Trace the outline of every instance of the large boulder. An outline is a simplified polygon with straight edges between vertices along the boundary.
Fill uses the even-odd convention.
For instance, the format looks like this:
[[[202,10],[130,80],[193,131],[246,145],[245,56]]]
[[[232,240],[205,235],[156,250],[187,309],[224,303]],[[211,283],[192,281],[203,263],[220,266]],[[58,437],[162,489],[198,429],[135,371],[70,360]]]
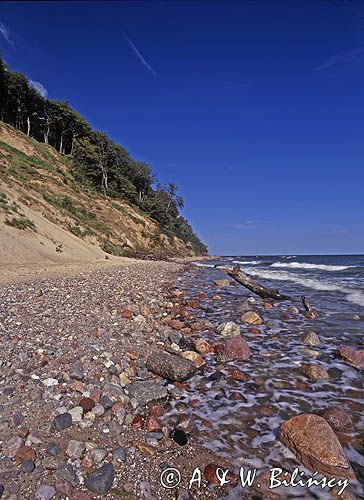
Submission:
[[[221,323],[217,329],[217,332],[221,334],[223,336],[228,337],[239,336],[241,332],[240,327],[239,325],[232,321],[229,321]]]
[[[246,341],[243,337],[230,337],[226,342],[224,346],[224,353],[226,358],[230,360],[237,360],[244,361],[250,358],[251,352],[249,347]]]
[[[196,371],[196,368],[192,361],[185,359],[180,356],[167,353],[159,350],[157,351],[153,351],[147,359],[146,364],[147,369],[165,379],[173,381],[179,381],[181,382],[188,379],[194,375]]]
[[[355,367],[355,368],[362,369],[364,368],[364,350],[357,350],[351,347],[343,346],[338,348],[336,352],[338,357],[339,357],[349,364]]]
[[[325,419],[317,415],[311,414],[301,414],[286,421],[280,426],[279,436],[282,443],[288,447],[306,467],[312,471],[317,471],[324,475],[351,479],[355,479],[355,475],[337,437],[330,426]]]

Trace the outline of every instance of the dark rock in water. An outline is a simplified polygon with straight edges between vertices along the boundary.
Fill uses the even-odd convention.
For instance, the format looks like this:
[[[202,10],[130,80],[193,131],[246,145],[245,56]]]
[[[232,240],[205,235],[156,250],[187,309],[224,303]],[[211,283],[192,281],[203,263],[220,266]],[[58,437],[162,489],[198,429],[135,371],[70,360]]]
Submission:
[[[112,408],[113,404],[112,400],[106,395],[102,395],[100,399],[100,404],[105,408],[103,409],[108,410]]]
[[[94,493],[101,495],[106,495],[110,489],[112,485],[114,478],[114,468],[112,464],[105,464],[94,472],[88,475],[85,479],[84,483],[85,487]]]
[[[208,376],[208,379],[214,381],[218,380],[224,377],[224,373],[222,372],[216,372],[212,373],[212,374]]]
[[[30,460],[26,460],[21,464],[20,469],[20,471],[24,473],[32,473],[35,469],[35,465],[33,461],[29,459]]]
[[[279,433],[280,440],[288,447],[307,468],[313,471],[317,471],[324,475],[343,478],[355,479],[355,475],[337,437],[330,426],[325,419],[317,415],[311,414],[301,414],[286,421],[281,425]]]
[[[196,371],[195,365],[189,360],[176,355],[167,353],[162,351],[155,351],[147,358],[146,365],[147,369],[163,378],[173,381],[179,381],[181,382],[188,379],[194,375]]]
[[[317,334],[313,331],[306,331],[301,337],[302,342],[307,345],[314,346],[319,345],[321,342]]]
[[[127,388],[130,398],[134,399],[138,402],[138,406],[144,407],[149,403],[153,401],[163,401],[167,399],[168,395],[167,389],[163,386],[157,383],[150,381],[134,381],[127,386]]]
[[[339,357],[349,364],[355,367],[356,368],[360,369],[364,368],[364,350],[357,350],[353,348],[345,346],[338,348],[336,352],[338,357]]]
[[[334,430],[341,431],[350,430],[353,426],[351,418],[346,411],[339,407],[330,407],[332,408],[327,408],[320,412],[320,416],[324,418]]]
[[[243,361],[249,359],[251,352],[249,347],[247,343],[243,337],[230,337],[226,342],[224,346],[224,352],[228,359],[239,360]]]
[[[53,426],[55,430],[60,431],[72,426],[72,417],[70,413],[65,413],[58,415],[54,418],[53,422]]]
[[[0,485],[0,498],[1,498],[4,492],[4,487],[1,483]]]
[[[170,437],[178,444],[182,446],[186,445],[187,444],[189,439],[188,436],[185,431],[181,430],[183,429],[174,428],[171,432]]]
[[[310,379],[314,381],[329,379],[329,375],[327,371],[325,369],[318,365],[314,364],[303,364],[301,367],[301,372],[305,375]]]

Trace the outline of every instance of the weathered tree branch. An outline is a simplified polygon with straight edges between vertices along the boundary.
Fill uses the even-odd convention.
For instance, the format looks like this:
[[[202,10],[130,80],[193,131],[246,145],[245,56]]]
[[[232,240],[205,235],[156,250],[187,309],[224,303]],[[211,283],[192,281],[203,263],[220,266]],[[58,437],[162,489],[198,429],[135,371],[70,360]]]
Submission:
[[[310,319],[317,319],[318,315],[318,314],[311,306],[305,296],[301,296],[301,299],[306,312],[305,315]]]
[[[240,284],[259,296],[263,298],[268,298],[276,300],[291,300],[291,297],[280,293],[278,290],[264,287],[255,281],[249,276],[242,271],[239,265],[237,265],[232,268],[222,268],[227,274]]]

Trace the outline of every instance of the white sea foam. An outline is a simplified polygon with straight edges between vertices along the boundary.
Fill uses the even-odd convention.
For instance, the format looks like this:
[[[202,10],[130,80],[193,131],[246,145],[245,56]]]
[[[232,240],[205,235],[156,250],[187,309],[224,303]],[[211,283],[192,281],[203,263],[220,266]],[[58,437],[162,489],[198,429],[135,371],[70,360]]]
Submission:
[[[361,290],[344,287],[338,284],[325,282],[303,277],[295,274],[283,271],[274,271],[258,269],[253,267],[251,268],[243,268],[247,273],[256,276],[275,281],[288,281],[310,288],[321,291],[325,291],[340,292],[345,294],[348,301],[364,307],[364,292]]]
[[[199,267],[213,268],[216,267],[212,264],[209,264],[198,262],[193,262],[191,263]]]
[[[257,260],[249,261],[238,261],[234,260],[233,263],[244,265],[257,265],[261,263],[263,262],[261,261],[255,261]]]
[[[272,264],[271,263],[271,267],[282,268],[306,269],[318,270],[329,271],[339,271],[349,269],[353,266],[328,265],[322,264],[301,263],[299,262],[292,262],[288,263],[284,262],[276,262]]]

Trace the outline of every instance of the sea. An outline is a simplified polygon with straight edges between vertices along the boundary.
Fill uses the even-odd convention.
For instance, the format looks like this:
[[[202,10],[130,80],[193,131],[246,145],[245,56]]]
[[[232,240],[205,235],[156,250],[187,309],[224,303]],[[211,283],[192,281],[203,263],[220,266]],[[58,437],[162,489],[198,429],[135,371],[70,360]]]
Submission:
[[[176,422],[187,415],[193,420],[196,430],[195,438],[218,457],[232,463],[236,470],[254,468],[260,473],[276,466],[292,471],[297,466],[309,476],[309,472],[279,440],[279,428],[285,420],[302,413],[318,414],[326,408],[336,406],[343,408],[351,417],[354,427],[341,433],[339,439],[359,480],[350,484],[353,498],[363,498],[364,468],[363,432],[364,428],[364,373],[345,363],[336,356],[338,346],[348,346],[364,350],[364,255],[310,255],[248,256],[240,255],[213,258],[205,261],[198,261],[178,280],[178,288],[184,291],[185,299],[195,299],[204,294],[200,309],[194,309],[194,319],[208,319],[213,327],[197,334],[213,345],[225,340],[216,330],[223,321],[234,321],[241,325],[241,333],[248,343],[253,355],[246,361],[232,361],[221,363],[214,354],[205,356],[205,365],[191,381],[189,391],[185,391],[171,409],[170,416]],[[221,267],[240,264],[242,270],[264,286],[277,289],[281,292],[292,297],[292,301],[273,302],[273,307],[265,308],[263,300],[232,280],[229,286],[219,287],[213,281],[226,277]],[[320,488],[289,487],[285,489],[286,498],[319,499],[333,499],[329,492]],[[301,364],[317,364],[329,371],[329,380],[310,381],[301,371]],[[263,319],[263,324],[252,328],[240,322],[240,317],[246,310],[255,310]],[[221,499],[253,498],[246,488],[229,488]],[[301,299],[303,294],[319,315],[316,320],[306,319]],[[309,331],[315,331],[322,342],[316,347],[303,344],[302,335]],[[230,375],[234,367],[246,375],[246,381],[234,381]],[[292,313],[292,304],[299,309],[300,313]]]

